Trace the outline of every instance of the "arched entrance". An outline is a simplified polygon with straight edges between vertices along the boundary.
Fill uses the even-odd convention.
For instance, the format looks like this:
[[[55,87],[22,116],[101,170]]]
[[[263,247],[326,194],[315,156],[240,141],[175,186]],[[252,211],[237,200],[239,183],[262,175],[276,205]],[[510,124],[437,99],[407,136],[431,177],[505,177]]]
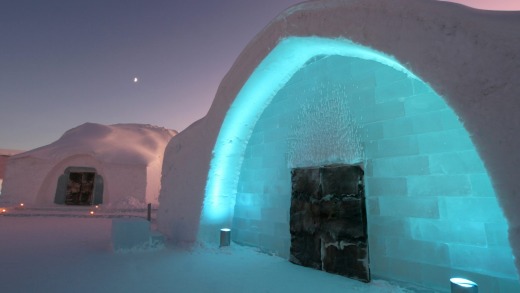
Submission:
[[[103,179],[97,172],[95,168],[89,167],[68,167],[58,179],[55,196],[54,203],[58,204],[75,205],[95,205],[103,203]]]
[[[466,130],[446,102],[425,83],[388,56],[344,39],[309,38],[289,38],[280,42],[255,70],[240,92],[226,115],[213,152],[201,222],[200,238],[210,235],[209,231],[233,223],[235,241],[253,246],[288,257],[290,241],[288,212],[291,192],[290,169],[294,167],[320,166],[333,163],[362,164],[366,175],[370,253],[375,275],[408,281],[421,280],[432,286],[442,286],[435,280],[447,280],[452,271],[502,279],[506,282],[516,282],[516,274],[507,238],[507,225],[482,162]]]

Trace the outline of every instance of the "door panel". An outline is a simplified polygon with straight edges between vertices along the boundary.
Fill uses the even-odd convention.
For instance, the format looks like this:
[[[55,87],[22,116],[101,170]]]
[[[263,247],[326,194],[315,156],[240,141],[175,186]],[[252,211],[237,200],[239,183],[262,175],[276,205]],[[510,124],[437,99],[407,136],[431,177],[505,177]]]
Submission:
[[[346,276],[366,282],[370,282],[370,274],[368,254],[368,243],[363,176],[363,170],[358,166],[343,165],[314,168],[298,168],[292,170],[292,191],[290,217],[291,241],[291,251],[290,262]]]

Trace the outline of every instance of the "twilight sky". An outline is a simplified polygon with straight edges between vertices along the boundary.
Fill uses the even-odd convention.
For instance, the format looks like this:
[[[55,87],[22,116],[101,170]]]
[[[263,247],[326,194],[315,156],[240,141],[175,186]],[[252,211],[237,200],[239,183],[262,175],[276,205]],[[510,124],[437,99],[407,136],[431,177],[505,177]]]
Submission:
[[[67,130],[86,122],[95,122],[104,124],[123,123],[146,123],[181,130],[205,115],[211,104],[220,81],[248,42],[279,13],[299,0],[47,0],[1,0],[0,5],[0,148],[29,150],[55,141]],[[454,1],[479,8],[502,10],[520,10],[520,0],[458,0]]]

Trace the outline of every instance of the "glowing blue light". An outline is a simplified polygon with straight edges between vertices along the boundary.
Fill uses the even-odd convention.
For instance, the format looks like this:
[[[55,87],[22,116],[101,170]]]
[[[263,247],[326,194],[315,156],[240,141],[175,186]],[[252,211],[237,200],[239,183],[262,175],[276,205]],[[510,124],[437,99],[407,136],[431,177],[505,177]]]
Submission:
[[[292,37],[282,40],[258,66],[241,89],[227,113],[221,128],[215,145],[206,187],[205,198],[201,219],[201,225],[231,225],[235,200],[237,183],[245,149],[253,128],[262,113],[276,94],[299,69],[310,59],[318,55],[336,55],[371,60],[387,65],[412,77],[417,78],[393,58],[380,52],[345,39],[331,39],[316,37]]]
[[[407,260],[420,258],[413,266],[426,270],[429,265],[438,265],[470,272],[486,272],[491,275],[514,278],[516,274],[507,243],[507,225],[494,194],[492,184],[470,136],[457,116],[440,96],[391,57],[343,39],[295,38],[284,39],[259,65],[241,89],[226,115],[214,148],[207,184],[199,239],[214,241],[217,229],[234,224],[234,242],[257,246],[266,251],[274,251],[286,244],[289,231],[278,228],[288,225],[285,206],[290,192],[290,181],[287,177],[291,166],[288,154],[294,151],[288,141],[294,141],[310,153],[297,149],[295,153],[303,155],[304,164],[348,163],[343,155],[349,142],[360,140],[362,144],[354,148],[363,150],[363,155],[357,157],[372,171],[367,177],[367,194],[378,209],[368,213],[368,221],[372,228],[408,235],[393,238],[383,248],[370,250],[374,271],[381,275],[393,274],[382,269],[380,264],[386,262],[389,254],[402,256],[401,250],[415,252],[402,257]],[[332,130],[339,120],[333,110],[339,105],[344,105],[340,113],[349,113],[345,119],[351,125],[360,125],[360,131],[346,135],[355,140],[349,140],[338,147],[329,141],[314,140],[321,129]],[[305,105],[324,112],[313,111],[309,119],[298,115]],[[314,156],[314,147],[323,152],[323,145],[332,146],[331,151]],[[405,224],[387,225],[387,217]],[[324,101],[338,97],[338,103],[331,106]],[[277,231],[267,239],[261,236],[266,231]],[[319,126],[315,128],[300,121],[305,121]],[[262,226],[242,224],[261,222]],[[481,247],[492,242],[496,247]],[[339,133],[345,135],[344,128],[339,127]]]
[[[450,279],[451,287],[451,292],[454,293],[462,293],[466,292],[469,293],[474,292],[478,292],[478,286],[475,282],[462,278],[452,278]]]

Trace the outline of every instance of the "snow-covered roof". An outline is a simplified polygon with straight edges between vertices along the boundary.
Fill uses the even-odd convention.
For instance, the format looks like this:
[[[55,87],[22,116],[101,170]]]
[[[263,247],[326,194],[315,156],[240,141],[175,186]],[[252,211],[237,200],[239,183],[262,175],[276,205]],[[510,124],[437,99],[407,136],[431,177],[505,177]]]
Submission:
[[[90,155],[104,162],[123,164],[136,164],[145,165],[158,158],[158,151],[162,157],[162,151],[170,139],[178,133],[176,131],[151,125],[137,124],[123,124],[105,125],[94,123],[86,123],[67,131],[56,141],[48,145],[14,156],[14,160],[26,157],[32,157],[42,159],[59,160],[76,155]]]
[[[6,149],[0,149],[0,156],[11,156],[24,152],[23,150]]]

